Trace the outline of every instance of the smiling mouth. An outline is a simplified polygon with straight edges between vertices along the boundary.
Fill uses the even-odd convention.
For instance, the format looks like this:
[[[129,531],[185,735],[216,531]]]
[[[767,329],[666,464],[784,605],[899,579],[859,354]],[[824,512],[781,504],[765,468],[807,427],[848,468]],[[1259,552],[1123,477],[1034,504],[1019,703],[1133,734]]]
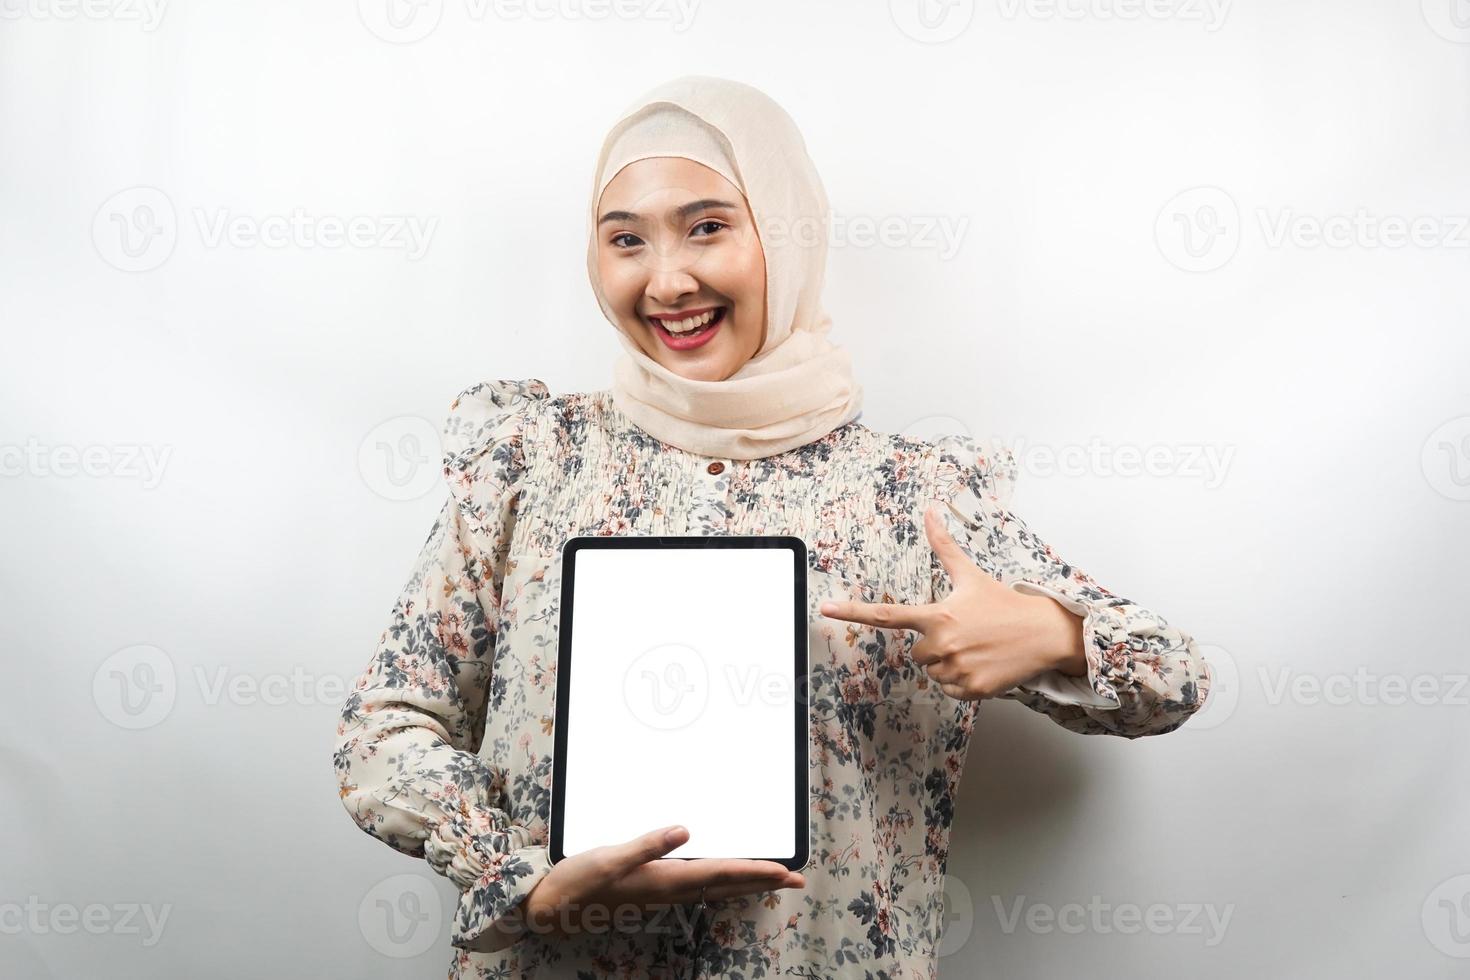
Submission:
[[[674,314],[652,314],[646,318],[655,325],[664,328],[676,336],[686,335],[717,321],[724,314],[725,306],[711,306],[681,312]]]
[[[665,342],[679,349],[687,348],[695,341],[711,334],[726,318],[727,307],[720,306],[680,312],[676,315],[657,314],[645,317]]]

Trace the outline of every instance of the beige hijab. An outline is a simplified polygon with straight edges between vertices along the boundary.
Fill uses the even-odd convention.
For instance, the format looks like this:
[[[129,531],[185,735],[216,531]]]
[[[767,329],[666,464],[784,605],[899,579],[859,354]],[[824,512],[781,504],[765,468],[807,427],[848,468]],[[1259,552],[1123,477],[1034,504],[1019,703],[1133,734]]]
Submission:
[[[603,313],[616,326],[626,354],[614,365],[613,401],[630,420],[658,439],[699,455],[743,459],[772,456],[815,440],[859,416],[863,390],[853,379],[849,352],[825,339],[832,322],[820,304],[827,254],[828,204],[823,186],[793,120],[778,104],[752,86],[716,77],[684,76],[653,89],[626,110],[606,136],[596,168],[589,218],[588,272]],[[648,157],[680,157],[698,162],[720,173],[744,194],[759,232],[766,265],[766,333],[761,350],[729,378],[719,382],[686,379],[653,360],[624,332],[600,285],[596,258],[598,205],[604,188],[625,165]]]

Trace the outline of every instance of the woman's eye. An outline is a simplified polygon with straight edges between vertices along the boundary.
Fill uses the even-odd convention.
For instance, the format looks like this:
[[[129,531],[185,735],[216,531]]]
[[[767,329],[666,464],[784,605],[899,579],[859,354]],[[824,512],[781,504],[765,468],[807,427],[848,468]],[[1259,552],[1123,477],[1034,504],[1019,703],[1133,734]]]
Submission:
[[[722,222],[712,219],[700,223],[695,226],[695,231],[704,228],[711,228],[712,230],[702,237],[706,237],[715,233],[719,230],[726,227]]]
[[[619,248],[630,248],[641,243],[638,238],[630,233],[619,233],[610,240],[613,245]],[[625,239],[630,240],[626,243],[622,242]]]

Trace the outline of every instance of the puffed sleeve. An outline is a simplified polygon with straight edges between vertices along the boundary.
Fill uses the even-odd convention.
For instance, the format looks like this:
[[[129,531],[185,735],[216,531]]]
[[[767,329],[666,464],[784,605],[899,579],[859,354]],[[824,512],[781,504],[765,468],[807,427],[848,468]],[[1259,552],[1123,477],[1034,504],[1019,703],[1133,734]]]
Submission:
[[[1047,715],[1068,730],[1086,734],[1111,734],[1131,738],[1172,732],[1204,704],[1210,685],[1209,669],[1192,637],[1167,623],[1162,617],[1102,587],[1080,569],[1062,559],[1008,507],[1018,471],[1013,453],[998,441],[983,450],[968,436],[948,436],[938,441],[940,485],[948,508],[940,508],[952,536],[973,561],[996,579],[1023,593],[1048,596],[1081,618],[1087,677],[1072,677],[1054,669],[1001,695]],[[936,554],[931,561],[936,599],[944,597],[952,587]]]
[[[434,870],[452,880],[461,892],[451,931],[452,946],[486,952],[508,947],[524,934],[518,904],[550,869],[546,847],[502,809],[505,780],[477,756],[484,733],[502,583],[525,462],[522,434],[528,408],[549,394],[542,381],[491,381],[469,388],[454,401],[443,434],[445,474],[451,489],[368,664],[342,706],[333,760],[341,801],[360,829],[401,852],[425,859]]]

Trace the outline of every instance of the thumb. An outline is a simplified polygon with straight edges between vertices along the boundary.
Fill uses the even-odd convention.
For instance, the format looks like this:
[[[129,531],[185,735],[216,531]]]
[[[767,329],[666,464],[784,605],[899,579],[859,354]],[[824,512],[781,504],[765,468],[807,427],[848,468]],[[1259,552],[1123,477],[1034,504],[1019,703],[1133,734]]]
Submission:
[[[687,841],[689,836],[688,829],[680,825],[674,825],[646,833],[618,847],[617,860],[618,865],[627,870],[656,859],[675,849]]]
[[[977,569],[974,563],[949,532],[939,511],[934,505],[925,510],[925,526],[929,543],[953,583],[958,584],[961,580],[971,577]]]

